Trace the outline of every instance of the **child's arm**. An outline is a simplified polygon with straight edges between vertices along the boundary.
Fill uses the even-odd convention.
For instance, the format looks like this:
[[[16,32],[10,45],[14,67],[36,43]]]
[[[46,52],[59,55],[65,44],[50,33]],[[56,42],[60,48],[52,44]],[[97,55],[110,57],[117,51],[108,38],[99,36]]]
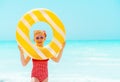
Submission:
[[[22,65],[25,66],[27,65],[31,58],[28,56],[26,58],[24,57],[24,53],[21,47],[19,45],[18,47],[20,51],[20,57]]]
[[[62,56],[63,50],[65,46],[65,42],[62,46],[62,48],[60,52],[57,57],[52,57],[51,59],[56,62],[58,63],[60,60]]]

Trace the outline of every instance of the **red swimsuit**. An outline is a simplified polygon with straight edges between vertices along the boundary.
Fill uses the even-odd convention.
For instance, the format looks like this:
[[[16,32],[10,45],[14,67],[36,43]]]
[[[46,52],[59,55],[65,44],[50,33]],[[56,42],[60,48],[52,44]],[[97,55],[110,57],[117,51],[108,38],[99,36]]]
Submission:
[[[48,59],[46,60],[38,60],[32,59],[33,63],[33,67],[31,77],[36,77],[40,82],[44,80],[48,77]]]

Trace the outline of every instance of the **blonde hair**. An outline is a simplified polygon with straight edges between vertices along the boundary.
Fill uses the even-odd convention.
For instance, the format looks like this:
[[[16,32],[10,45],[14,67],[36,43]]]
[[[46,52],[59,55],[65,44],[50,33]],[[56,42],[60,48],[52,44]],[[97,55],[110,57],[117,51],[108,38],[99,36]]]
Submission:
[[[40,30],[35,30],[34,33],[34,37],[36,34],[40,34],[44,33],[45,37],[47,37],[46,31],[42,30],[44,31]]]

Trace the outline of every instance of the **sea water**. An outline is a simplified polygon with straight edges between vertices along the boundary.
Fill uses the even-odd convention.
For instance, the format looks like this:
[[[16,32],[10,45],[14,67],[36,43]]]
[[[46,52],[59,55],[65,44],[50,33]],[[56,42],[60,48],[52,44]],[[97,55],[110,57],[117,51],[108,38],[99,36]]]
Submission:
[[[79,41],[67,41],[66,44],[65,48],[63,52],[63,55],[59,63],[56,63],[51,60],[49,60],[49,82],[120,82],[120,42],[119,40],[99,41],[96,40],[92,41],[83,41],[77,40]],[[0,41],[0,82],[30,82],[31,76],[32,62],[28,62],[30,63],[25,67],[21,66],[20,55],[16,41]]]

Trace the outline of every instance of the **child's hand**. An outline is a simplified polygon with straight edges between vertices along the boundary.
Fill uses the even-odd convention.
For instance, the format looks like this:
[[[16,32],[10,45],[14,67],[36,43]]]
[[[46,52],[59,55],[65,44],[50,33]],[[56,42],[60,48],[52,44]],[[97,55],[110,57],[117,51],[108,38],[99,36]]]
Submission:
[[[66,42],[64,42],[60,51],[61,52],[59,52],[57,57],[52,57],[51,59],[56,62],[59,62],[62,56],[63,49],[64,49]]]
[[[60,50],[63,50],[66,44],[66,42],[64,42],[62,46],[62,49]]]
[[[20,53],[22,53],[23,55],[23,50],[22,49],[18,44],[18,46]]]

